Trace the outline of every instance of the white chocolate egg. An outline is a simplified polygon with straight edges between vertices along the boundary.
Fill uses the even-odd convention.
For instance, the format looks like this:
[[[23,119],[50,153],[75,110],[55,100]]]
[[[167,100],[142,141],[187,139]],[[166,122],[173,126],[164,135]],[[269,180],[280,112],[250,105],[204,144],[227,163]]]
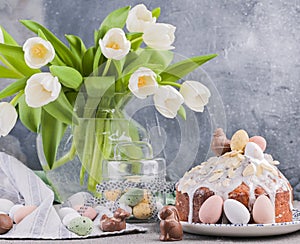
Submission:
[[[262,160],[264,159],[264,155],[262,150],[260,146],[253,142],[249,142],[246,144],[245,151],[244,155],[254,159]]]
[[[11,208],[9,212],[9,216],[13,219],[14,219],[14,215],[17,210],[23,207],[24,207],[24,205],[18,204],[15,205]]]
[[[243,204],[236,200],[232,199],[228,199],[224,201],[224,212],[228,220],[233,224],[246,224],[249,222],[250,218],[250,214],[248,210]]]
[[[254,203],[252,213],[253,219],[255,223],[260,224],[264,224],[275,223],[275,210],[273,205],[268,197],[264,195],[260,195],[256,200]]]
[[[0,198],[0,211],[5,213],[8,214],[10,209],[14,206],[14,203],[11,201],[7,199]]]
[[[199,213],[199,218],[202,223],[215,224],[220,218],[222,214],[223,204],[223,200],[220,196],[216,195],[214,195],[210,197],[205,201],[204,202],[200,208]]]
[[[66,226],[68,226],[70,222],[74,219],[78,217],[81,217],[81,215],[77,212],[73,213],[70,213],[64,216],[63,220],[62,218],[62,223]]]
[[[266,139],[260,136],[254,136],[250,138],[249,141],[249,142],[253,142],[260,146],[260,148],[263,150],[261,151],[265,151],[267,144]]]
[[[59,215],[62,220],[67,214],[73,213],[77,213],[78,212],[74,209],[69,207],[64,207],[60,209],[59,208],[58,213]]]

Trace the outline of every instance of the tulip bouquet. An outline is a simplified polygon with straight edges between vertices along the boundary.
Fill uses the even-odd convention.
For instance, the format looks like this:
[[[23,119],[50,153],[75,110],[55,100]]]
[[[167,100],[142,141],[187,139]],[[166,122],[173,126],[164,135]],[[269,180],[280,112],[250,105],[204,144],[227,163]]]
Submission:
[[[175,63],[173,59],[172,45],[175,39],[175,27],[169,24],[156,22],[160,15],[160,8],[156,8],[150,11],[142,3],[133,7],[123,7],[112,12],[104,19],[99,29],[94,32],[94,45],[88,48],[78,36],[65,34],[67,45],[60,40],[48,29],[36,22],[29,20],[21,20],[21,23],[36,35],[26,41],[21,47],[4,28],[0,26],[0,78],[16,79],[0,92],[0,99],[12,97],[11,102],[0,102],[0,136],[6,136],[14,126],[18,117],[29,130],[41,134],[45,156],[49,170],[58,167],[76,155],[77,150],[75,142],[69,153],[61,159],[56,158],[58,146],[69,124],[79,124],[79,113],[75,113],[75,102],[82,86],[89,93],[99,96],[105,95],[110,98],[114,93],[123,94],[130,93],[140,99],[152,96],[157,111],[167,118],[173,118],[178,114],[185,118],[185,109],[183,104],[194,111],[202,112],[210,96],[209,90],[202,84],[196,81],[180,81],[183,77],[204,63],[216,56],[215,54],[194,57]],[[89,172],[93,171],[102,172],[92,164],[95,160],[89,158]],[[108,115],[95,112],[88,116],[103,117]],[[94,180],[89,183],[91,189],[95,189],[95,185],[100,179]],[[100,110],[103,103],[98,101],[95,107]],[[105,151],[106,143],[101,143],[101,150]],[[89,141],[84,141],[88,148]],[[80,115],[86,117],[86,112]]]

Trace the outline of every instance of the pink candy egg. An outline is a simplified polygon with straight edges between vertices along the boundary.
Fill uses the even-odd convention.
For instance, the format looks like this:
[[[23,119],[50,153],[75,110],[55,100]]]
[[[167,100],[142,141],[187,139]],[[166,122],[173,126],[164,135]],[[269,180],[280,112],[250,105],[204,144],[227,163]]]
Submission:
[[[94,220],[95,219],[97,215],[97,211],[94,208],[82,205],[75,205],[74,208],[81,216],[87,217],[91,219],[92,220]]]
[[[258,224],[262,224],[275,223],[275,210],[273,205],[268,197],[264,195],[260,195],[256,200],[254,203],[253,208],[252,214],[254,222]]]
[[[17,209],[15,213],[14,214],[14,222],[17,224],[21,222],[24,218],[32,213],[37,207],[35,206],[24,206],[22,207]]]
[[[262,150],[263,151],[265,151],[267,143],[265,139],[263,137],[259,136],[254,136],[250,138],[249,141],[249,142],[253,142],[257,144]]]
[[[199,218],[202,223],[207,223],[212,224],[217,223],[217,222],[220,218],[222,214],[223,203],[223,199],[219,196],[218,195],[214,195],[210,197],[201,205],[199,212]]]

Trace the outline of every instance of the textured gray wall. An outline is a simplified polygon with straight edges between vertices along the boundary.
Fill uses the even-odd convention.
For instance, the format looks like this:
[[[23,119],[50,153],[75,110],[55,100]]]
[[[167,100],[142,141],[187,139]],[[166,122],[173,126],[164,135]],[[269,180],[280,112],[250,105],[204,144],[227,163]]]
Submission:
[[[14,0],[9,1],[0,0],[0,23],[14,34],[21,44],[29,34],[17,23],[17,19],[24,18],[32,18],[42,22],[61,38],[66,32],[82,36],[87,46],[92,45],[93,37],[93,30],[97,28],[105,16],[110,12],[119,7],[144,3],[151,9],[160,6],[162,10],[162,14],[158,21],[174,24],[177,28],[176,32],[175,51],[184,56],[189,56],[210,53],[219,53],[218,57],[203,66],[211,80],[205,82],[213,91],[214,98],[205,113],[197,115],[197,121],[201,125],[199,131],[201,138],[199,144],[196,162],[202,161],[208,156],[207,152],[212,129],[219,125],[226,126],[228,137],[241,128],[247,130],[250,135],[260,135],[265,137],[268,142],[267,151],[282,163],[279,167],[290,180],[295,190],[295,197],[300,199],[299,155],[298,151],[300,134],[299,129],[300,112],[299,99],[300,85],[299,81],[300,75],[300,0],[276,0],[278,1],[248,0],[221,1],[217,0],[167,0],[161,1],[85,0],[51,0],[42,2],[37,0],[20,1]],[[30,135],[19,125],[11,134],[20,139],[23,155],[19,156],[27,159],[27,163],[33,167],[37,164],[34,160],[34,135]],[[172,134],[175,139],[171,140],[163,153],[172,161],[175,156],[174,145],[180,143],[180,139],[175,135],[176,123],[159,117],[164,124],[165,131]],[[226,120],[219,111],[224,110],[226,115]],[[139,116],[138,120],[143,122],[144,116]],[[180,156],[179,159],[184,161],[184,157]]]

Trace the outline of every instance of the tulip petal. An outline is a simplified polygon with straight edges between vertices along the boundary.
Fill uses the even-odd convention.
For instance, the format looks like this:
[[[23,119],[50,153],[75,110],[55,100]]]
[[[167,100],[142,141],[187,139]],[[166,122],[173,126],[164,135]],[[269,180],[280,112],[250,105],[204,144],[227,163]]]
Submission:
[[[0,136],[7,136],[11,130],[12,130],[16,123],[18,115],[16,110],[14,106],[12,104],[5,102],[1,102],[0,105]]]

